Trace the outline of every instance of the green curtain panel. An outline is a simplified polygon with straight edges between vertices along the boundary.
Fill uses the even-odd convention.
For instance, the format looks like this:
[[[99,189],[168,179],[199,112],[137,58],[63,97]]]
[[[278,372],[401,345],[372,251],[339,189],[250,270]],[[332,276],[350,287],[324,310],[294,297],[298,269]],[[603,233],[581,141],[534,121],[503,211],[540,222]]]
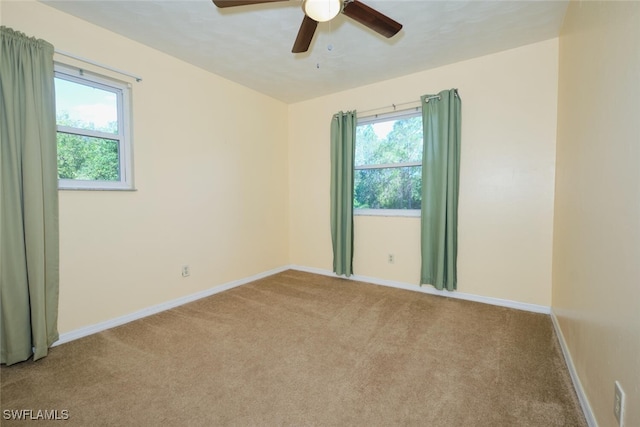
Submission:
[[[33,354],[34,360],[47,356],[48,348],[58,339],[57,325],[58,309],[59,259],[58,206],[53,46],[45,41],[31,38],[5,27],[0,27],[0,232],[0,327],[1,363],[11,364],[26,360]]]
[[[453,292],[457,287],[457,227],[459,180],[461,130],[461,101],[456,89],[442,91],[437,95],[426,95],[421,97],[422,107],[424,140],[422,178],[421,233],[421,284],[430,284],[439,290],[446,289]]]
[[[331,229],[333,249],[333,270],[336,274],[349,276],[353,274],[353,243],[354,239],[353,218],[354,159],[355,151],[355,139],[357,119],[355,112],[339,112],[333,116],[331,126],[331,186],[330,190],[331,204]]]

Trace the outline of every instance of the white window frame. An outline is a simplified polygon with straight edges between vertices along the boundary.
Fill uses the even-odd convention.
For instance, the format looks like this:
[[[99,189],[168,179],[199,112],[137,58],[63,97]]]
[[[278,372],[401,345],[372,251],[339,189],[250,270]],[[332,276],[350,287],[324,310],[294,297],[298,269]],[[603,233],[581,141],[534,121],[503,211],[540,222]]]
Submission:
[[[373,116],[358,117],[356,126],[371,124],[387,121],[394,119],[406,119],[421,116],[422,112],[420,107],[407,110],[395,111],[390,113],[373,115]],[[409,217],[420,217],[421,213],[421,209],[382,209],[360,208],[353,208],[354,215],[367,216]],[[422,162],[401,162],[403,163],[380,164],[371,164],[354,166],[354,170],[380,169],[422,166]]]
[[[59,190],[134,190],[133,173],[133,159],[131,135],[131,84],[111,78],[64,65],[59,63],[54,63],[54,76],[58,78],[111,92],[116,95],[117,105],[118,134],[58,125],[57,132],[90,137],[103,138],[118,141],[119,163],[119,169],[120,181],[58,179],[58,186]]]

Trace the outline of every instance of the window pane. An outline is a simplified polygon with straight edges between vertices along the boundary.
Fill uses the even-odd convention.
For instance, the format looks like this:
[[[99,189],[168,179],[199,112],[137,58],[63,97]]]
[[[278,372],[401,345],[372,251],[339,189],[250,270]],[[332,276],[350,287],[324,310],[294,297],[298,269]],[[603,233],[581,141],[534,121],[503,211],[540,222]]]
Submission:
[[[413,166],[411,167],[356,170],[354,180],[354,208],[369,209],[421,209],[421,166]]]
[[[422,158],[422,143],[423,133],[421,116],[407,118],[395,119],[357,126],[356,135],[355,166],[407,162],[420,162]]]
[[[118,134],[117,98],[116,93],[55,77],[56,105],[56,117],[58,125],[71,126],[76,128],[94,130],[111,133]]]
[[[103,139],[58,132],[57,137],[58,161],[58,178],[63,179],[115,181],[120,181],[119,158],[119,142],[115,140]]]

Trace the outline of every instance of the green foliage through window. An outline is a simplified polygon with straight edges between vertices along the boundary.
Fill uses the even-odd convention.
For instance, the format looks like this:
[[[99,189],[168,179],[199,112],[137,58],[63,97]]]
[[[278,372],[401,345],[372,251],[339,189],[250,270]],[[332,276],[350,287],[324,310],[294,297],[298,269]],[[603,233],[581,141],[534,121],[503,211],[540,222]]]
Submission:
[[[57,132],[58,161],[58,178],[63,179],[107,181],[116,181],[120,180],[119,169],[118,141]]]
[[[358,125],[356,131],[356,142],[354,188],[354,209],[420,209],[421,202],[422,144],[423,133],[421,117],[418,113],[408,116],[385,119]]]
[[[129,85],[94,74],[56,64],[55,71],[57,142],[59,188],[72,189],[132,189],[131,158],[131,146],[129,142]]]

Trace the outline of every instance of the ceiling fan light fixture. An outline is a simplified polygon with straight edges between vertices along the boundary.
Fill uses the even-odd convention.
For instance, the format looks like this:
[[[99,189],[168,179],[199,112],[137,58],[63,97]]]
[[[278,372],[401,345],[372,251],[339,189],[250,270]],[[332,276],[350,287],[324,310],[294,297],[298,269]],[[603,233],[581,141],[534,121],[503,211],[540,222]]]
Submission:
[[[304,0],[302,7],[305,14],[310,18],[318,22],[325,22],[330,20],[339,14],[342,9],[343,0]]]

